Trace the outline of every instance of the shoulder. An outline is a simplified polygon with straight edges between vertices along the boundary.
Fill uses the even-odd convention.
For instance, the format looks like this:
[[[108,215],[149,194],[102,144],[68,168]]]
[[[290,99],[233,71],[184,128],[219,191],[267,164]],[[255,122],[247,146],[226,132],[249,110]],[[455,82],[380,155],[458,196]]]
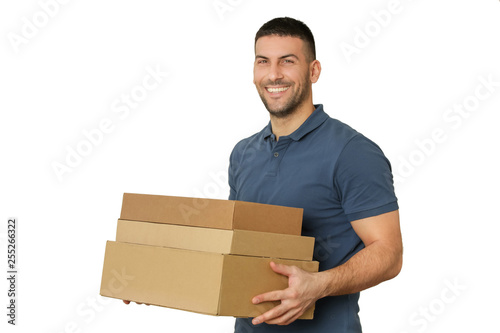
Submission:
[[[338,168],[349,171],[349,172],[358,171],[365,169],[369,172],[374,165],[378,165],[383,168],[390,167],[390,163],[385,156],[381,148],[373,141],[350,126],[341,121],[334,118],[328,117],[321,127],[322,134],[321,135],[325,140],[328,151],[335,154],[335,171],[338,175]]]
[[[231,153],[231,160],[238,158],[245,154],[249,149],[252,150],[256,149],[256,147],[260,145],[263,139],[264,133],[266,131],[266,127],[264,129],[246,138],[242,139],[238,142],[236,144],[233,148],[232,152]]]
[[[373,183],[376,187],[388,186],[392,188],[392,170],[390,162],[381,149],[376,143],[358,132],[348,140],[342,149],[334,167],[334,177],[337,184],[345,182],[345,185],[350,185],[357,183],[359,188],[363,188]]]
[[[325,142],[330,145],[334,144],[336,149],[341,149],[351,141],[355,137],[361,135],[360,133],[353,128],[347,124],[337,119],[333,118],[326,114],[326,118],[325,120],[318,129],[318,136]]]
[[[380,147],[373,141],[347,124],[335,118],[328,117],[328,119],[322,124],[322,135],[324,135],[327,142],[335,145],[338,150],[342,153],[344,150],[361,152],[365,150],[372,151],[377,151],[381,152]]]
[[[246,138],[241,139],[239,142],[237,142],[233,149],[233,152],[243,150],[250,145],[254,144],[257,142],[260,132],[258,132]]]
[[[345,150],[362,152],[365,147],[374,145],[373,141],[372,141],[356,130],[347,124],[335,118],[328,117],[318,129],[317,137],[315,141],[316,143],[321,142],[321,146],[323,146],[324,153],[333,157],[335,162],[345,156]]]
[[[356,130],[347,124],[337,119],[330,117],[328,117],[324,124],[325,128],[327,129],[329,133],[337,138],[343,138],[348,140],[355,136],[359,134]]]

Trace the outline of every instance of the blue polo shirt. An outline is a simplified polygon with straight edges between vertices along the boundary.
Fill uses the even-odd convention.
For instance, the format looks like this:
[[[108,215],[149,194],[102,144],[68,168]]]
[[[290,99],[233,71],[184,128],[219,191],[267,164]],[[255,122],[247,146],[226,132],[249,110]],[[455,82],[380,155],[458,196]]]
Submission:
[[[320,272],[342,264],[365,246],[353,230],[350,222],[396,210],[398,206],[394,190],[390,163],[376,144],[344,123],[330,117],[324,111],[322,105],[315,105],[316,109],[298,129],[288,136],[281,136],[277,142],[270,123],[260,132],[239,142],[231,153],[229,171],[230,199],[253,202],[304,208],[302,235],[315,237],[314,259],[320,262]],[[260,332],[333,332],[340,333],[361,332],[358,303],[359,293],[323,298],[317,301],[313,320],[298,320],[287,326],[261,324],[254,327],[249,318],[236,318],[235,333]]]

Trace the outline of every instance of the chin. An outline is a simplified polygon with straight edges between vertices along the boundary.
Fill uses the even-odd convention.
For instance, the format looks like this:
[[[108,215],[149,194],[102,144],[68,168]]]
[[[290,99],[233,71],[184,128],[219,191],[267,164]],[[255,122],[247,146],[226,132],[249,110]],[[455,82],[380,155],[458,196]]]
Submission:
[[[296,109],[287,108],[277,109],[273,109],[267,108],[268,112],[273,116],[277,118],[285,118],[289,116],[294,113]]]

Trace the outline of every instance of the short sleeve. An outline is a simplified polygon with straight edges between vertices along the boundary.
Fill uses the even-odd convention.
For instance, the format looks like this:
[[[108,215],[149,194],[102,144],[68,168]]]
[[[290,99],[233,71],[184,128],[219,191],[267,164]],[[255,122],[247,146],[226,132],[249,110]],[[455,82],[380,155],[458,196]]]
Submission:
[[[240,143],[238,143],[233,149],[230,155],[229,161],[228,174],[228,184],[230,188],[230,192],[229,195],[228,200],[236,200],[237,195],[236,186],[236,179],[235,181],[237,168],[240,163],[237,159],[238,154],[238,150]]]
[[[234,200],[236,197],[236,193],[234,181],[234,169],[233,171],[234,165],[232,160],[233,154],[234,153],[231,153],[230,160],[230,162],[228,170],[228,182],[230,189],[228,200]]]
[[[393,179],[390,162],[385,156],[380,148],[373,142],[362,135],[358,134],[351,139],[345,146],[340,155],[335,167],[334,174],[334,186],[338,192],[344,212],[350,222],[360,219],[378,215],[399,209],[397,200],[394,190]]]

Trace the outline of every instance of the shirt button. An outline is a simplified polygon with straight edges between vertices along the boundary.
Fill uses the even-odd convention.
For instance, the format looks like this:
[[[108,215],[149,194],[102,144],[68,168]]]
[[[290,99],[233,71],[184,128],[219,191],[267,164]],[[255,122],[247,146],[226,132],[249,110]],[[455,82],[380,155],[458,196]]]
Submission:
[[[274,154],[274,157],[278,157],[279,155],[278,151],[277,153],[276,151]]]

